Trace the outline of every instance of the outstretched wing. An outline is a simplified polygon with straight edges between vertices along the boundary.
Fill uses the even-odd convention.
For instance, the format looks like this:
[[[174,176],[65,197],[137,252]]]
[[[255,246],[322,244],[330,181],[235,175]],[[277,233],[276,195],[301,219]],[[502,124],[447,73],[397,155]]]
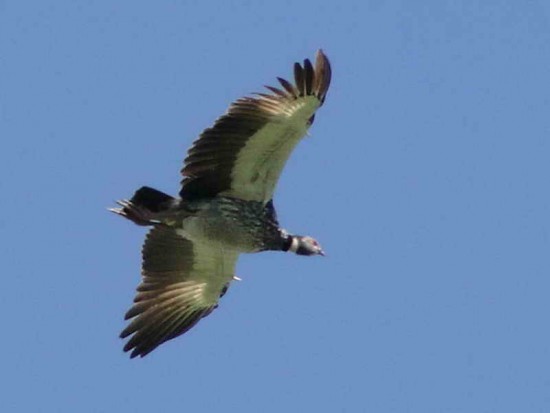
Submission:
[[[283,79],[277,78],[284,89],[267,86],[272,94],[258,94],[254,97],[241,98],[231,104],[227,113],[219,118],[212,127],[204,130],[188,152],[182,171],[184,177],[180,196],[185,199],[211,197],[219,194],[249,200],[267,202],[272,198],[273,192],[282,170],[290,154],[298,142],[306,133],[313,120],[315,111],[323,104],[331,80],[331,70],[329,61],[322,51],[318,51],[314,68],[308,59],[304,60],[303,66],[298,63],[294,64],[295,86]]]
[[[144,356],[161,344],[186,332],[217,307],[218,300],[226,291],[232,279],[238,254],[219,250],[207,245],[194,243],[182,237],[173,228],[157,226],[148,233],[142,251],[143,258],[142,269],[143,279],[137,290],[133,305],[125,315],[125,319],[131,319],[130,323],[121,333],[121,338],[131,337],[124,347],[124,351],[132,351],[131,357]]]

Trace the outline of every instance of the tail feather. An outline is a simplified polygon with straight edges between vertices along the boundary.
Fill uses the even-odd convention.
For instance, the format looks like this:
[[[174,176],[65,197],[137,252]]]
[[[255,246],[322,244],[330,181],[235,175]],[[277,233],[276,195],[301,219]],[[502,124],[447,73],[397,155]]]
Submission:
[[[161,222],[155,218],[158,214],[169,209],[173,204],[174,198],[158,190],[148,187],[143,187],[136,191],[131,200],[121,200],[116,202],[121,208],[109,208],[109,210],[130,220],[139,225],[145,226],[157,224]]]

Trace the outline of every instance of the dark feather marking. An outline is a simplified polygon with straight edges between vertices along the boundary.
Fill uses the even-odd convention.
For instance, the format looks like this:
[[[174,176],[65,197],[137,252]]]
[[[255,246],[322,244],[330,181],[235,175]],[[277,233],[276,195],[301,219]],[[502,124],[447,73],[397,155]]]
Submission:
[[[185,174],[191,177],[197,176],[202,173],[208,173],[214,169],[218,172],[227,171],[225,172],[230,173],[233,167],[233,163],[206,162],[200,163],[189,165],[184,170]]]
[[[304,61],[305,83],[305,94],[308,95],[308,96],[312,94],[312,89],[314,77],[314,71],[311,63],[309,59],[305,59]]]
[[[328,60],[322,51],[318,51],[315,66],[315,74],[314,91],[315,95],[319,98],[323,103],[330,84],[331,74],[331,69],[330,64]]]
[[[181,320],[182,314],[173,313],[157,324],[149,331],[141,333],[139,337],[133,336],[125,347],[125,351],[133,350],[131,354],[132,359],[138,355],[142,357],[146,355],[156,348],[161,343],[167,341],[187,332],[191,328],[202,318],[205,311],[190,312]]]
[[[282,90],[271,86],[265,85],[267,86],[263,86],[275,94],[283,98],[287,98],[290,96]]]
[[[288,93],[293,97],[296,98],[298,97],[298,94],[296,89],[293,85],[283,78],[277,77],[277,79]]]
[[[304,95],[305,87],[304,80],[304,73],[302,68],[300,64],[296,62],[294,65],[294,74],[297,92],[298,91],[298,96],[303,97]]]
[[[217,158],[225,160],[229,160],[233,161],[235,153],[234,150],[218,151],[214,151],[206,151],[198,153],[194,153],[186,158],[185,162],[189,164],[197,162],[211,161]]]

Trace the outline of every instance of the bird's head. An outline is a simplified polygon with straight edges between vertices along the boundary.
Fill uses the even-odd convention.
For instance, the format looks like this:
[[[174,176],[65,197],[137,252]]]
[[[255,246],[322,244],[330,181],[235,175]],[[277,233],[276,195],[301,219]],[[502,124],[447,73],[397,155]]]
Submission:
[[[325,254],[317,240],[309,236],[296,236],[291,236],[291,242],[288,251],[296,253],[298,255],[306,255],[304,256],[318,255],[325,256]]]

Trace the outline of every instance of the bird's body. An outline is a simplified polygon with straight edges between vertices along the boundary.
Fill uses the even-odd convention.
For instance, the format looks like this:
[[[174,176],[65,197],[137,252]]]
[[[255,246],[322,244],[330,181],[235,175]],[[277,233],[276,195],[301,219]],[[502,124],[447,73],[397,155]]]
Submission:
[[[217,307],[219,298],[224,295],[235,276],[235,265],[239,254],[266,251],[289,251],[301,255],[324,255],[319,245],[312,237],[292,235],[280,228],[272,200],[274,189],[283,168],[291,152],[313,122],[314,113],[323,102],[330,82],[330,66],[327,58],[319,51],[315,67],[306,59],[303,66],[294,64],[296,85],[279,78],[284,90],[268,87],[273,93],[239,99],[231,105],[227,113],[218,119],[213,127],[206,129],[192,146],[184,162],[182,187],[178,199],[148,187],[140,188],[130,200],[119,201],[120,208],[112,210],[139,225],[152,226],[143,247],[142,281],[132,307],[125,316],[132,321],[121,334],[123,338],[131,336],[124,349],[132,351],[132,357],[145,355],[164,342],[184,333]]]
[[[240,199],[225,197],[217,197],[211,200],[192,203],[193,207],[197,207],[197,213],[182,220],[177,232],[194,242],[207,243],[214,246],[239,253],[250,253],[268,250],[283,250],[285,237],[280,229],[273,209],[270,204],[265,205],[257,201],[244,201]]]

